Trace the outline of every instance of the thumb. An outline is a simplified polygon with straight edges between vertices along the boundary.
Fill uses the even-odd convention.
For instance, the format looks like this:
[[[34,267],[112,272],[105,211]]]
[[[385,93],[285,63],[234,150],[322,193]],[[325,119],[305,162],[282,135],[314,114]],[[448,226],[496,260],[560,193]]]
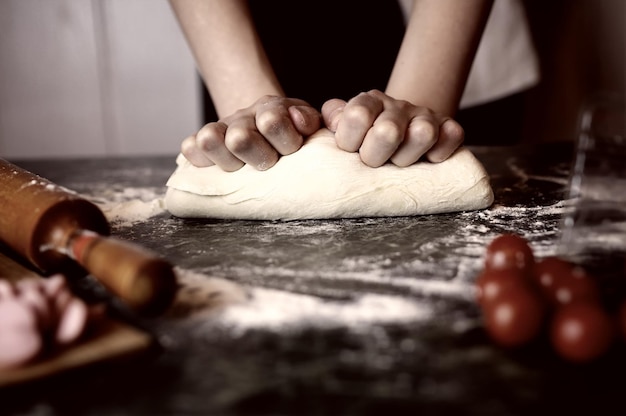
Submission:
[[[337,130],[337,127],[345,106],[346,106],[346,101],[339,99],[330,99],[323,104],[322,109],[322,116],[325,124],[328,129],[334,132]]]
[[[297,131],[304,136],[309,136],[319,129],[321,124],[320,113],[315,109],[313,107],[301,105],[297,105],[295,106],[289,106],[288,111],[291,119]]]

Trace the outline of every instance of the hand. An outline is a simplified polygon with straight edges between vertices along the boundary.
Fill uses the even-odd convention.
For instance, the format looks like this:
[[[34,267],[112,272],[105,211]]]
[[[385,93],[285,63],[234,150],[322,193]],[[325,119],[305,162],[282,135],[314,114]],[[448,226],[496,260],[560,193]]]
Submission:
[[[349,152],[359,152],[362,161],[369,166],[378,167],[389,161],[398,166],[404,167],[412,164],[424,156],[431,162],[440,162],[448,158],[463,142],[464,134],[462,127],[451,118],[437,114],[427,108],[414,105],[406,101],[395,99],[378,90],[373,90],[358,95],[347,102],[339,99],[332,99],[324,103],[322,110],[322,116],[327,127],[334,132],[338,147]]]
[[[307,136],[318,130],[321,124],[320,113],[303,100],[273,96],[264,96],[257,100],[254,104],[218,121],[206,124],[197,133],[186,138],[181,144],[181,153],[194,165],[200,167],[216,165],[226,171],[236,171],[245,164],[249,164],[260,170],[265,170],[273,166],[281,156],[293,153],[303,145],[303,136]]]

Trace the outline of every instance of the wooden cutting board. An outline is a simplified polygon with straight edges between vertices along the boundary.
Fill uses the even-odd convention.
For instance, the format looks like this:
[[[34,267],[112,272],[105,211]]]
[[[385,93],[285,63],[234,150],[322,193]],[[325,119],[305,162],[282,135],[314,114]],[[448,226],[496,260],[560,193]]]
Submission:
[[[68,347],[53,353],[20,368],[5,370],[0,369],[0,387],[16,384],[51,376],[72,369],[116,358],[146,350],[153,344],[154,338],[149,334],[124,323],[107,318],[97,326],[89,336]],[[0,277],[10,281],[14,281],[25,278],[42,278],[41,276],[17,262],[4,252],[0,250]]]

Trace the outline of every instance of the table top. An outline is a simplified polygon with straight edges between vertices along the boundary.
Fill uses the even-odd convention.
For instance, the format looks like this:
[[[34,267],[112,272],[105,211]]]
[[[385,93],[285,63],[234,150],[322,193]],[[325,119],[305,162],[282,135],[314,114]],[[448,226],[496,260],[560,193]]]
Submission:
[[[161,348],[129,361],[115,362],[80,369],[36,382],[0,390],[3,410],[11,414],[146,414],[162,415],[209,414],[358,414],[401,413],[501,415],[556,411],[573,414],[614,408],[621,400],[626,382],[621,376],[626,368],[622,345],[594,364],[576,365],[560,360],[543,340],[518,350],[505,350],[492,343],[483,329],[481,314],[474,300],[473,282],[481,268],[486,245],[500,233],[516,232],[528,239],[537,258],[556,253],[572,152],[571,145],[562,143],[531,147],[471,147],[490,175],[496,199],[492,207],[481,211],[415,217],[277,222],[255,221],[188,220],[171,217],[161,205],[166,180],[175,167],[174,157],[14,161],[18,165],[82,194],[99,204],[112,221],[114,235],[149,247],[175,264],[182,287],[173,309],[160,318],[139,322],[155,333]]]

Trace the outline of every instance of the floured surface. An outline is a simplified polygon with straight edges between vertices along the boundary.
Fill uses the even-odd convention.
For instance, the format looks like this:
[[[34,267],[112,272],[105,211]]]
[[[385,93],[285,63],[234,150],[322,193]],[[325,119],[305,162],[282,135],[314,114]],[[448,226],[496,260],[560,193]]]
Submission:
[[[404,168],[389,164],[374,169],[361,163],[358,153],[348,153],[337,148],[332,133],[323,129],[309,138],[301,149],[293,154],[282,157],[275,166],[265,171],[258,171],[248,165],[235,172],[225,172],[216,166],[196,168],[180,155],[177,160],[178,167],[167,182],[166,207],[173,215],[186,218],[217,218],[275,220],[407,216],[481,209],[489,206],[494,199],[488,176],[482,165],[467,148],[460,148],[446,161],[438,164],[423,162]]]
[[[315,328],[320,330],[338,328],[354,331],[381,325],[428,325],[435,316],[442,321],[451,317],[440,309],[449,302],[463,308],[472,308],[474,301],[474,279],[481,268],[486,245],[501,232],[518,232],[531,242],[534,251],[541,257],[555,254],[559,219],[565,207],[558,202],[551,206],[521,207],[494,206],[488,210],[427,218],[352,219],[328,221],[190,223],[182,234],[176,219],[160,219],[158,228],[143,234],[146,239],[163,237],[168,250],[177,251],[187,270],[179,273],[182,286],[176,309],[182,312],[173,316],[184,321],[192,334],[203,338],[217,328],[223,328],[234,337],[253,331],[271,331],[285,335]],[[455,317],[451,329],[462,331],[481,325],[474,315]],[[231,282],[224,286],[219,282]]]
[[[530,241],[535,252],[542,256],[555,254],[559,222],[565,206],[559,197],[567,176],[564,165],[555,164],[550,170],[534,172],[514,158],[497,158],[503,166],[497,170],[511,173],[495,176],[499,197],[489,209],[431,216],[278,222],[183,220],[169,216],[164,209],[164,189],[153,184],[164,183],[171,172],[165,162],[158,169],[126,165],[102,172],[103,179],[81,186],[76,176],[64,183],[98,204],[112,223],[114,234],[134,241],[166,255],[176,264],[181,288],[173,308],[167,316],[168,322],[179,323],[188,322],[191,334],[201,337],[216,327],[230,328],[235,335],[251,330],[296,331],[306,328],[352,328],[391,324],[427,323],[435,316],[446,317],[439,309],[438,298],[465,305],[473,304],[473,279],[480,268],[484,248],[493,237],[503,232],[518,232]],[[471,316],[461,327],[477,325]],[[541,193],[534,190],[539,182]],[[137,187],[139,180],[146,183]]]
[[[471,305],[473,301],[473,279],[480,268],[484,248],[495,235],[509,231],[519,232],[531,242],[536,253],[542,256],[554,254],[559,221],[564,208],[562,202],[555,199],[533,205],[509,205],[502,197],[518,199],[528,193],[528,182],[541,181],[547,188],[560,189],[564,183],[565,172],[531,176],[513,160],[506,166],[514,175],[500,191],[501,199],[488,209],[437,216],[277,222],[214,221],[185,222],[168,216],[165,211],[152,208],[164,206],[162,189],[150,187],[112,189],[97,185],[84,194],[99,205],[113,224],[114,234],[124,235],[160,252],[169,253],[176,264],[181,288],[173,309],[166,317],[173,322],[188,322],[191,333],[199,336],[215,326],[232,329],[234,335],[251,330],[298,331],[304,328],[351,328],[404,323],[426,323],[439,313],[437,303],[428,299],[447,299],[456,303]],[[459,328],[477,325],[471,317],[465,323],[458,321]]]
[[[65,414],[62,403],[72,403],[74,413],[127,414],[311,414],[344,414],[366,409],[382,414],[392,408],[431,414],[514,415],[525,409],[532,413],[547,409],[576,410],[581,401],[594,410],[599,403],[621,404],[623,367],[608,365],[601,371],[567,367],[556,361],[548,348],[509,352],[498,348],[486,337],[474,298],[474,279],[481,268],[485,247],[498,234],[516,231],[529,241],[538,257],[556,253],[561,216],[567,209],[562,197],[570,166],[566,146],[547,149],[471,149],[489,170],[496,202],[484,210],[421,216],[319,220],[270,221],[183,219],[149,208],[163,198],[162,187],[174,168],[173,157],[141,161],[100,162],[97,169],[85,167],[86,174],[66,176],[60,183],[98,201],[113,219],[113,233],[159,252],[175,263],[182,287],[173,309],[155,323],[165,349],[159,359],[142,366],[109,373],[98,372],[35,395],[29,391],[29,405],[15,398],[20,410]],[[47,171],[60,175],[66,169],[77,172],[79,164],[56,164]],[[103,384],[109,388],[103,397]]]

